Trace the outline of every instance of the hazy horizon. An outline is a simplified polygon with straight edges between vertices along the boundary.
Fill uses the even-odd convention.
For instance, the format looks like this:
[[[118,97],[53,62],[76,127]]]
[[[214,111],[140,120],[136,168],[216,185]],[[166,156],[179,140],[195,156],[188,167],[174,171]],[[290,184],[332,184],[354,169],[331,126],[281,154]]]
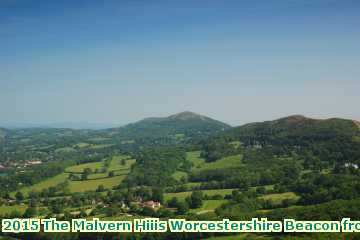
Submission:
[[[336,117],[360,120],[360,109],[357,105],[360,101],[360,27],[360,2],[348,0],[284,1],[277,0],[267,1],[141,1],[137,2],[121,1],[92,2],[88,1],[7,1],[0,1],[0,125],[23,124],[43,125],[61,123],[80,123],[119,126],[148,117],[158,116],[162,117],[187,110],[208,116],[235,126],[251,122],[271,120],[290,115],[299,114],[314,118],[327,118]]]

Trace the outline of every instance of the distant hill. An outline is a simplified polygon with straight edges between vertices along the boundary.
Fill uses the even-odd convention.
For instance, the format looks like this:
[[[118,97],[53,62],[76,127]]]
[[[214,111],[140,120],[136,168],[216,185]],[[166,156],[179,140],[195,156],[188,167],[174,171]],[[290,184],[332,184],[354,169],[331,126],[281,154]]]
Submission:
[[[232,129],[230,134],[233,134],[243,138],[252,137],[263,140],[281,138],[297,138],[295,137],[314,138],[320,139],[322,138],[341,135],[344,136],[354,136],[359,134],[359,126],[356,121],[338,118],[324,119],[314,119],[299,115],[293,115],[272,121],[268,121],[248,124],[238,127]]]
[[[205,136],[224,131],[232,127],[227,124],[202,115],[187,111],[179,113],[165,117],[153,117],[144,119],[134,123],[129,124],[123,127],[110,129],[114,133],[122,136],[138,138],[139,137],[160,137],[172,135],[183,135],[189,137],[198,135]]]
[[[336,118],[326,119],[314,119],[299,115],[294,115],[271,121],[252,123],[230,129],[225,132],[214,137],[204,143],[205,155],[209,161],[213,161],[227,155],[232,154],[230,142],[238,142],[245,146],[258,148],[267,147],[271,147],[280,153],[287,152],[291,149],[312,152],[315,154],[323,156],[324,159],[331,159],[337,161],[354,161],[360,160],[360,130],[359,125],[356,121],[345,119]]]

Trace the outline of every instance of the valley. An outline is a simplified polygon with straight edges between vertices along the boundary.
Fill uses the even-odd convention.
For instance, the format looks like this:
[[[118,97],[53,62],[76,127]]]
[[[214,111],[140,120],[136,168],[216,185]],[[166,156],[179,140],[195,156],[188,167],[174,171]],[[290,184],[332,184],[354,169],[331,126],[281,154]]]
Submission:
[[[60,219],[69,219],[77,217],[109,219],[128,219],[148,217],[156,217],[164,219],[177,217],[195,220],[213,220],[226,218],[234,220],[256,217],[275,219],[289,217],[315,220],[320,216],[333,219],[344,217],[358,217],[360,213],[360,173],[358,167],[360,162],[359,128],[353,121],[340,119],[318,120],[297,116],[292,116],[276,120],[233,127],[194,113],[186,112],[163,118],[150,118],[118,128],[98,130],[46,129],[2,129],[1,180],[0,217],[56,217]],[[236,236],[237,239],[270,239],[276,235],[245,234]],[[211,239],[223,239],[227,237],[210,235],[202,236]],[[287,239],[287,235],[277,235],[280,239]],[[325,234],[318,234],[319,238],[328,236]]]

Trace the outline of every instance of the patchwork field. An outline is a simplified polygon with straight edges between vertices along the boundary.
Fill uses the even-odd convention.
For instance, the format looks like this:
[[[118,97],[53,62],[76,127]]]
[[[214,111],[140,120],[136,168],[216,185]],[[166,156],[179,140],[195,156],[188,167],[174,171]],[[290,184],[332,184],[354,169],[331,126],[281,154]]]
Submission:
[[[187,152],[187,159],[191,162],[193,163],[193,171],[198,171],[214,169],[238,167],[242,166],[242,161],[241,163],[242,155],[236,155],[225,157],[214,162],[207,163],[205,160],[200,157],[200,151],[194,151],[192,152]]]
[[[203,205],[199,208],[190,210],[190,212],[192,212],[198,214],[202,214],[207,212],[211,212],[215,210],[217,208],[223,204],[227,202],[227,200],[205,200],[204,202],[203,200]]]
[[[15,211],[16,211],[22,214],[24,213],[27,207],[26,205],[15,205],[11,206],[0,206],[0,214],[2,215],[6,214],[10,214]]]
[[[259,197],[265,200],[269,200],[273,202],[274,203],[278,204],[282,202],[283,200],[287,199],[291,200],[295,200],[299,198],[294,192],[284,192],[286,193],[282,193],[270,194]]]
[[[65,172],[31,186],[20,189],[21,192],[26,195],[32,191],[42,191],[42,190],[50,187],[54,187],[61,183],[68,181],[69,185],[68,187],[70,192],[75,192],[94,191],[99,187],[97,186],[103,185],[106,189],[110,189],[119,184],[126,176],[129,173],[131,165],[135,163],[135,159],[128,159],[128,156],[122,155],[118,155],[113,157],[108,168],[107,168],[105,172],[97,173],[93,173],[89,175],[87,180],[69,180],[69,174],[71,173],[80,176],[84,169],[89,168],[94,172],[96,170],[100,170],[104,168],[104,161],[100,162],[87,163],[73,166],[66,168]],[[114,170],[114,176],[109,178],[109,172]],[[16,194],[14,192],[10,195],[14,196]],[[123,158],[125,163],[123,166]]]
[[[211,190],[202,190],[204,196],[205,195],[212,196],[216,195],[220,195],[224,196],[232,193],[233,190],[236,190],[234,189],[215,189]],[[185,198],[191,195],[192,191],[187,191],[187,192],[169,193],[165,193],[164,196],[165,200],[170,200],[171,198],[176,197],[180,200],[185,200]]]

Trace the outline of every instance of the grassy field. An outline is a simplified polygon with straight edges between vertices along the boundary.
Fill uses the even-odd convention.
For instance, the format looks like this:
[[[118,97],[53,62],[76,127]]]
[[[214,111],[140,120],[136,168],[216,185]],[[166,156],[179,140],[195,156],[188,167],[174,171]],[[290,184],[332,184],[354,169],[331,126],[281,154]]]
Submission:
[[[76,151],[74,148],[70,147],[65,147],[63,148],[59,148],[54,151],[56,152],[69,152]]]
[[[95,144],[97,145],[92,145],[88,148],[94,149],[98,149],[110,147],[115,145],[113,144]]]
[[[121,176],[114,176],[116,177],[98,179],[82,181],[71,181],[69,185],[69,188],[71,192],[79,192],[92,191],[96,190],[99,185],[103,185],[106,188],[110,189],[115,186],[120,184],[122,180],[127,176],[125,175]]]
[[[198,214],[202,214],[207,212],[211,212],[215,210],[218,207],[227,202],[227,200],[205,200],[204,199],[203,204],[200,208],[190,210],[190,212],[196,213]]]
[[[179,181],[180,180],[184,177],[186,178],[188,175],[186,172],[178,171],[176,171],[173,175],[172,174],[173,178]]]
[[[82,173],[85,168],[89,168],[93,171],[96,171],[94,170],[98,169],[100,170],[103,166],[103,162],[91,162],[93,163],[89,163],[81,164],[69,167],[64,170],[67,172],[78,173]]]
[[[122,173],[125,171],[129,172],[130,170],[131,164],[132,166],[135,162],[135,160],[133,159],[127,159],[129,157],[125,155],[117,155],[119,156],[114,156],[112,160],[108,169],[108,171],[121,171]],[[121,164],[123,159],[126,159],[125,161],[125,165],[123,165]]]
[[[200,157],[200,151],[195,151],[191,152],[187,152],[186,156],[187,160],[188,160],[194,164],[193,168],[197,168],[199,167],[205,163],[205,160],[201,158]]]
[[[21,192],[25,195],[32,191],[40,191],[46,188],[53,187],[61,183],[65,182],[68,178],[68,174],[66,173],[62,173],[46,180],[40,182],[31,186],[20,189]],[[10,194],[13,196],[16,194],[14,193]]]
[[[213,190],[202,190],[202,191],[204,195],[213,196],[218,194],[224,196],[232,193],[233,190],[236,190],[234,189],[215,189]],[[191,195],[192,191],[187,191],[187,192],[169,193],[165,193],[164,196],[165,200],[169,200],[174,197],[176,197],[180,200],[184,200],[187,197]]]
[[[79,144],[75,144],[74,147],[83,148],[85,148],[91,145],[88,143],[77,143]]]
[[[68,179],[69,173],[82,173],[85,168],[89,168],[93,170],[103,168],[104,164],[103,162],[98,162],[88,163],[72,166],[67,168],[65,172],[31,186],[20,189],[21,192],[26,195],[31,191],[40,191],[47,188],[55,186],[66,181],[69,181],[69,188],[70,192],[77,192],[92,191],[96,190],[99,185],[103,185],[105,188],[109,189],[120,184],[129,172],[131,165],[136,161],[133,159],[127,159],[125,165],[121,165],[121,160],[129,157],[124,155],[120,155],[118,156],[114,156],[107,171],[103,173],[93,173],[88,176],[88,180],[80,181],[72,181]],[[115,176],[110,178],[108,176],[109,171],[115,171]],[[15,192],[10,195],[14,196]]]
[[[13,213],[11,212],[17,211],[22,214],[24,213],[27,207],[26,205],[14,205],[12,206],[0,206],[0,215],[9,214]]]
[[[265,200],[269,200],[277,204],[280,204],[283,200],[287,199],[291,200],[295,200],[299,198],[294,192],[284,192],[286,193],[282,193],[270,194],[259,197]]]
[[[228,168],[239,167],[242,165],[241,158],[242,160],[242,155],[235,155],[233,156],[225,157],[216,161],[202,164],[199,168],[195,169],[198,171],[204,170],[219,169]]]
[[[241,158],[242,160],[242,155],[236,155],[225,157],[216,161],[208,163],[204,162],[206,161],[200,157],[200,151],[194,151],[192,152],[187,152],[187,159],[191,162],[193,163],[193,171],[198,171],[216,169],[238,167],[242,165]]]

